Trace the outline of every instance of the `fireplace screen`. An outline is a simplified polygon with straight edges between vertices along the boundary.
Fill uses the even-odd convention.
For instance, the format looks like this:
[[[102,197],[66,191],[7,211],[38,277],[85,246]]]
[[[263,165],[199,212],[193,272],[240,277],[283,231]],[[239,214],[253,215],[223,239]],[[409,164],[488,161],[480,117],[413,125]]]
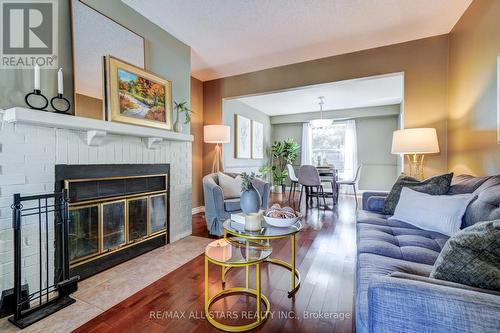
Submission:
[[[70,222],[68,228],[70,261],[75,261],[95,255],[99,253],[99,216],[98,205],[92,205],[88,206],[83,206],[76,208],[70,208]]]
[[[166,225],[166,213],[167,215],[166,206],[166,197],[165,193],[160,195],[150,197],[150,207],[151,205],[150,214],[150,227],[151,233],[155,233],[165,229]]]
[[[111,250],[117,248],[125,243],[125,205],[126,201],[124,200],[101,204],[102,206],[102,217],[103,239],[103,251]]]
[[[115,189],[114,197],[109,197],[110,191],[100,188],[110,182],[99,179],[67,181],[66,186],[69,190],[70,196],[73,182],[77,184],[73,187],[78,190],[79,196],[89,193],[86,197],[92,199],[82,201],[70,202],[69,239],[69,249],[70,265],[73,267],[122,249],[155,237],[166,237],[168,216],[168,196],[166,175],[163,176],[163,190],[158,186],[160,175],[153,175],[151,180],[144,177],[127,177],[123,194]],[[156,191],[129,194],[131,186],[141,181],[153,184]],[[96,198],[95,193],[101,194],[105,192],[106,198]],[[97,191],[90,192],[88,188],[94,188],[97,183]],[[85,186],[84,181],[89,181],[92,186]],[[120,183],[117,179],[114,183]],[[79,197],[73,194],[73,198]]]
[[[147,236],[148,232],[148,197],[141,197],[143,198],[131,199],[128,200],[128,227],[129,241],[134,241],[139,240]]]

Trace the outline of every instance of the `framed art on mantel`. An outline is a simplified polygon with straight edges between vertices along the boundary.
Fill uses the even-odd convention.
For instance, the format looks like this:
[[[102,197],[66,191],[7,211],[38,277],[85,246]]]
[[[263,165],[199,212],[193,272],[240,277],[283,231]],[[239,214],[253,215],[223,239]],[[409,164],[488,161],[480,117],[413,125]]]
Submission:
[[[251,158],[251,121],[247,118],[239,115],[235,115],[235,158],[244,158],[248,159]]]
[[[263,140],[263,124],[259,122],[252,120],[252,158],[255,159],[263,159],[264,157]]]
[[[172,105],[171,82],[160,77],[154,74],[115,58],[111,56],[106,56],[107,98],[107,120],[138,125],[168,129],[172,129]]]

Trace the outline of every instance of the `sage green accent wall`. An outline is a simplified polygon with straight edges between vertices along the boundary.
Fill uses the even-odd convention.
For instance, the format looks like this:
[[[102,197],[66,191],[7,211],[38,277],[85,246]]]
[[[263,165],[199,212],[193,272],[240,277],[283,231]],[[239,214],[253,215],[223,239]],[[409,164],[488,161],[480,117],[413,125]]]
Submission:
[[[251,171],[258,172],[259,168],[265,165],[269,164],[269,154],[271,142],[271,124],[269,116],[235,99],[228,99],[223,101],[223,124],[231,127],[231,142],[223,145],[223,159],[225,167],[225,171],[232,172],[247,172]],[[263,123],[264,127],[264,159],[239,159],[235,157],[235,114]]]
[[[398,129],[398,116],[385,116],[383,117],[378,117],[362,118],[356,119],[357,142],[358,150],[358,164],[362,166],[359,188],[362,190],[390,190],[399,173],[398,160],[398,155],[391,154],[392,138],[392,132]]]

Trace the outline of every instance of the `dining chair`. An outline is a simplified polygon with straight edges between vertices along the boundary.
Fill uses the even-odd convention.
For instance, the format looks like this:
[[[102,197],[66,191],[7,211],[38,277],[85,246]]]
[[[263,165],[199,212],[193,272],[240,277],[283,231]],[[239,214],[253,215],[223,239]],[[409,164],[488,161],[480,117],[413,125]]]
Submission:
[[[350,180],[346,180],[338,181],[337,184],[339,186],[339,190],[342,185],[352,186],[353,187],[354,195],[356,203],[357,205],[357,190],[356,190],[358,182],[359,182],[360,174],[360,173],[362,166],[360,166],[362,165],[358,166],[354,179]]]
[[[288,201],[289,204],[294,201],[291,201],[292,197],[292,192],[293,194],[293,200],[295,197],[295,192],[298,184],[298,178],[296,177],[294,169],[292,165],[291,164],[287,164],[288,177],[289,177],[291,183],[290,186],[290,190],[289,194]]]
[[[301,189],[299,199],[299,210],[304,189],[305,187],[306,195],[306,207],[308,203],[310,198],[310,197],[316,196],[318,209],[320,206],[319,202],[319,198],[320,190],[322,195],[325,208],[326,206],[326,200],[324,192],[319,173],[316,167],[312,165],[302,165],[299,170],[298,183],[302,186]],[[315,187],[316,191],[312,192]]]

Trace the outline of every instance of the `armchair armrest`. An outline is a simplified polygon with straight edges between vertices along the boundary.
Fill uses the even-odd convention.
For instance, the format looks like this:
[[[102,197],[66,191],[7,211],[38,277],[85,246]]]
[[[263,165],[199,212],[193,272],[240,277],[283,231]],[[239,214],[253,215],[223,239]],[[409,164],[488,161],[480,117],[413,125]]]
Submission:
[[[252,184],[254,187],[259,193],[261,197],[262,201],[262,209],[267,209],[269,205],[270,188],[270,184],[260,179],[256,178],[252,180]]]
[[[362,199],[362,209],[370,211],[378,212],[382,212],[384,206],[385,200],[388,194],[388,192],[363,192]]]
[[[219,230],[216,222],[219,217],[225,215],[224,204],[224,197],[222,189],[215,181],[210,175],[203,177],[203,186],[205,209],[205,215],[208,229],[210,234],[218,235],[222,232]]]
[[[394,275],[375,278],[370,284],[368,291],[369,305],[369,332],[375,332],[496,332],[500,331],[500,297],[497,293],[425,277],[419,277],[407,274],[394,274]]]

